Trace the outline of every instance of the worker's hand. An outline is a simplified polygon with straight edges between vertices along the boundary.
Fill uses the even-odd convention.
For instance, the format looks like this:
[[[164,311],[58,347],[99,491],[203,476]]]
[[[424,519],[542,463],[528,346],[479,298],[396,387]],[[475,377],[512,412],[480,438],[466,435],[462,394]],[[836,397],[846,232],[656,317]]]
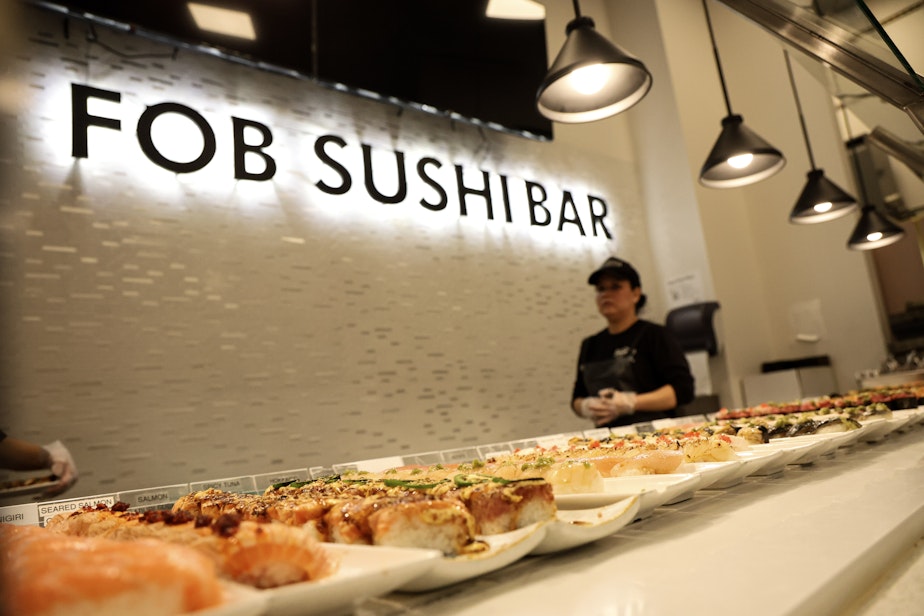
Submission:
[[[595,426],[601,426],[611,421],[617,417],[618,413],[609,401],[601,397],[588,397],[581,400],[580,406],[581,416],[592,420]]]
[[[590,419],[596,423],[596,410],[603,410],[604,406],[601,399],[597,397],[586,397],[581,400],[580,407],[580,415],[585,418]]]
[[[611,388],[607,388],[599,391],[599,398],[603,407],[596,412],[597,420],[597,425],[607,423],[623,415],[634,413],[637,397],[635,392],[624,392]]]
[[[43,493],[43,497],[48,497],[55,496],[69,489],[78,480],[78,471],[75,463],[68,449],[59,441],[56,441],[42,447],[48,452],[51,461],[50,468],[53,474],[58,480],[54,485]]]

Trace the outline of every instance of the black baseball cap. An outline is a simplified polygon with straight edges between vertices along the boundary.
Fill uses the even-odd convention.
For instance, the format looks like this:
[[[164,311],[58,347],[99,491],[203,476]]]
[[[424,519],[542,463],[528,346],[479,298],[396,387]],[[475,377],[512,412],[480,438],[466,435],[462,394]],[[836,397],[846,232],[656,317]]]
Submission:
[[[588,284],[592,285],[596,285],[600,277],[604,275],[609,275],[619,279],[628,281],[633,288],[640,287],[640,278],[638,273],[631,264],[615,257],[610,257],[595,271],[588,277]]]

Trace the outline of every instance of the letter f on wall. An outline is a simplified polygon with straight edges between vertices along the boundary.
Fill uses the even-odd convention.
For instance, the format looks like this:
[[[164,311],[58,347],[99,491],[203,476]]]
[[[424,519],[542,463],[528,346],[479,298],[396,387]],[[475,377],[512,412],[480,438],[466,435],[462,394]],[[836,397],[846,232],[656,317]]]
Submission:
[[[90,97],[102,99],[119,103],[122,95],[118,92],[114,92],[72,83],[71,87],[72,93],[72,156],[86,158],[88,157],[88,126],[97,126],[117,130],[121,129],[121,120],[90,115],[87,109],[87,102]]]

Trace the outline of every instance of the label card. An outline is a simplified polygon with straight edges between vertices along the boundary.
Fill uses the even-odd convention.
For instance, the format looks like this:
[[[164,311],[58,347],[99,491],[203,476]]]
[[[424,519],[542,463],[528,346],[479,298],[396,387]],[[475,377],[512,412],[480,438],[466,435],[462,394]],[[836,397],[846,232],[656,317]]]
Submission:
[[[169,509],[180,498],[190,492],[190,484],[179,484],[175,485],[121,492],[117,495],[119,500],[128,504],[130,509],[144,511],[156,509]]]
[[[99,504],[103,504],[112,507],[118,500],[117,494],[109,494],[81,498],[43,503],[38,505],[38,515],[40,525],[44,526],[46,521],[59,514],[75,512],[85,507],[94,507]]]
[[[231,492],[244,493],[256,493],[257,491],[253,476],[236,477],[199,482],[190,483],[190,490],[194,492],[202,490],[214,489]]]
[[[255,475],[254,478],[256,489],[261,495],[268,488],[276,484],[292,482],[303,482],[310,479],[309,471],[306,469],[298,469]]]
[[[0,523],[19,525],[39,525],[39,520],[38,505],[30,503],[3,507],[0,510]]]

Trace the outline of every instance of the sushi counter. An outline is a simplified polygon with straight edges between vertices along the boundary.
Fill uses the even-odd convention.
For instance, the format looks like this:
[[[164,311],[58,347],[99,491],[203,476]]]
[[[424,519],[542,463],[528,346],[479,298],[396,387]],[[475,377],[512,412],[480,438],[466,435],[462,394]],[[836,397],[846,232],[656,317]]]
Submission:
[[[367,602],[359,613],[367,615],[481,615],[505,613],[607,615],[662,615],[691,614],[760,616],[845,614],[890,616],[920,614],[924,600],[924,427],[919,426],[872,443],[858,442],[825,455],[807,465],[788,465],[777,474],[748,477],[729,488],[697,490],[689,500],[656,508],[651,515],[589,545],[560,553],[528,557],[509,567],[444,590],[423,595],[395,594]]]
[[[897,412],[892,419],[868,423],[859,430],[775,440],[776,446],[733,462],[699,463],[669,476],[621,477],[600,494],[556,495],[557,518],[488,538],[488,551],[470,556],[448,557],[435,550],[327,544],[340,561],[340,569],[329,578],[264,591],[242,590],[223,605],[198,612],[201,616],[352,614],[364,616],[477,615],[504,613],[610,615],[741,614],[756,616],[851,614],[862,616],[920,613],[924,595],[924,407]],[[128,502],[135,510],[158,510],[188,492],[210,488],[256,494],[272,482],[301,480],[351,468],[382,469],[403,463],[483,457],[487,451],[458,450],[419,455],[413,460],[381,459],[325,469],[305,469],[255,477],[235,478],[48,503],[0,508],[3,523],[40,527],[57,514],[97,503]],[[566,441],[575,435],[556,435],[512,445],[545,447]]]

